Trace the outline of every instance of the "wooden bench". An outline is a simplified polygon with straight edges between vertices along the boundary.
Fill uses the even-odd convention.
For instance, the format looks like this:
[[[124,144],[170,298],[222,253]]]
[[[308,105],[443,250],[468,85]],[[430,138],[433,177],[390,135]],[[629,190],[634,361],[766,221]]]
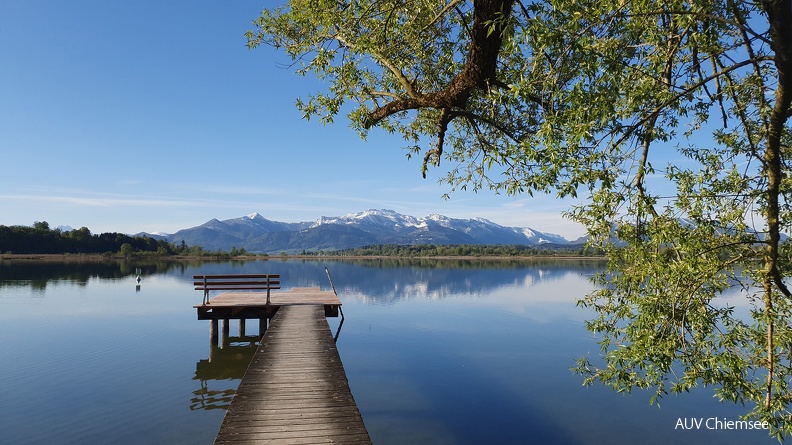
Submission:
[[[201,290],[204,292],[202,305],[209,305],[209,291],[218,290],[266,290],[266,304],[270,305],[270,290],[276,289],[280,289],[280,278],[279,274],[235,274],[231,275],[194,275],[194,282],[195,290]]]

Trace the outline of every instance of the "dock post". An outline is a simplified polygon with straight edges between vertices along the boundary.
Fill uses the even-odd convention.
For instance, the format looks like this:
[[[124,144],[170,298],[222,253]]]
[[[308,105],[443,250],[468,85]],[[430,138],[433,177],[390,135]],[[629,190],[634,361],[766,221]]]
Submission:
[[[245,325],[246,321],[243,317],[242,319],[239,319],[239,336],[241,337],[245,337]]]
[[[259,319],[259,337],[263,337],[266,332],[267,328],[268,318],[267,316],[264,317]]]
[[[210,343],[214,345],[216,345],[218,340],[218,321],[217,319],[213,319],[211,320],[210,329]]]
[[[222,330],[221,347],[224,348],[228,347],[230,344],[229,340],[230,334],[230,319],[223,319],[222,326]]]
[[[212,343],[211,345],[210,343],[210,347],[209,360],[208,358],[209,363],[213,363],[219,352],[219,349],[217,344],[216,343]]]

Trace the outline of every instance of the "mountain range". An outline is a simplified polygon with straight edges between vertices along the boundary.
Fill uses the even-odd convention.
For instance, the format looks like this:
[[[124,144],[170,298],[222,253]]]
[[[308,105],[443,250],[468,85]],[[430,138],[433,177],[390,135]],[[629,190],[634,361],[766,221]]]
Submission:
[[[401,214],[391,210],[367,210],[362,212],[335,217],[322,217],[312,222],[288,223],[268,220],[258,213],[222,221],[213,219],[199,226],[180,230],[172,234],[143,234],[178,244],[183,241],[189,246],[200,246],[205,249],[229,251],[232,247],[241,248],[253,253],[298,253],[303,251],[331,251],[377,244],[436,244],[440,245],[457,244],[563,245],[583,243],[582,239],[571,242],[559,235],[537,231],[529,228],[505,227],[483,218],[461,219],[435,214],[420,218]]]

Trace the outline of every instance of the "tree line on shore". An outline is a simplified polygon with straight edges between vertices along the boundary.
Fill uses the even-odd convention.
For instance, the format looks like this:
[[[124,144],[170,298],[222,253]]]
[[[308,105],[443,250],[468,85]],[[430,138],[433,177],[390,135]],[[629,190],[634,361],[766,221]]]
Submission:
[[[160,255],[202,255],[206,253],[200,246],[187,246],[184,242],[179,245],[145,236],[132,236],[125,234],[113,232],[94,234],[86,227],[70,230],[63,230],[59,228],[50,228],[49,223],[45,221],[37,222],[30,226],[17,225],[11,226],[0,225],[0,253],[13,254],[118,254],[126,256],[136,253],[144,253]]]
[[[329,252],[323,252],[322,255],[335,256],[378,256],[401,257],[529,257],[540,256],[544,257],[563,256],[599,256],[603,254],[601,250],[588,247],[584,245],[540,245],[536,246],[522,245],[482,245],[460,244],[445,245],[423,244],[410,245],[388,244],[381,244],[340,250]]]
[[[232,247],[230,251],[208,251],[200,246],[189,246],[183,241],[178,244],[146,236],[135,236],[114,232],[94,234],[86,227],[70,230],[50,227],[48,222],[36,222],[31,226],[10,226],[0,225],[0,254],[99,254],[128,256],[132,255],[237,257],[252,255],[243,248]],[[410,245],[382,244],[333,251],[319,252],[302,251],[301,256],[355,256],[430,257],[499,256],[508,257],[545,256],[593,256],[602,255],[601,251],[594,250],[581,245],[566,246],[552,245],[537,246],[517,245],[436,245],[432,244]]]

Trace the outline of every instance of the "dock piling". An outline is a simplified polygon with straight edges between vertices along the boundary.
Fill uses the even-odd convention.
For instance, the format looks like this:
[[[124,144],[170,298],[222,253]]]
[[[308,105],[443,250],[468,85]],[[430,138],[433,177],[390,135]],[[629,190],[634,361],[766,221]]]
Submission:
[[[213,319],[211,320],[210,329],[210,343],[213,345],[217,345],[218,341],[218,321],[217,319]]]

